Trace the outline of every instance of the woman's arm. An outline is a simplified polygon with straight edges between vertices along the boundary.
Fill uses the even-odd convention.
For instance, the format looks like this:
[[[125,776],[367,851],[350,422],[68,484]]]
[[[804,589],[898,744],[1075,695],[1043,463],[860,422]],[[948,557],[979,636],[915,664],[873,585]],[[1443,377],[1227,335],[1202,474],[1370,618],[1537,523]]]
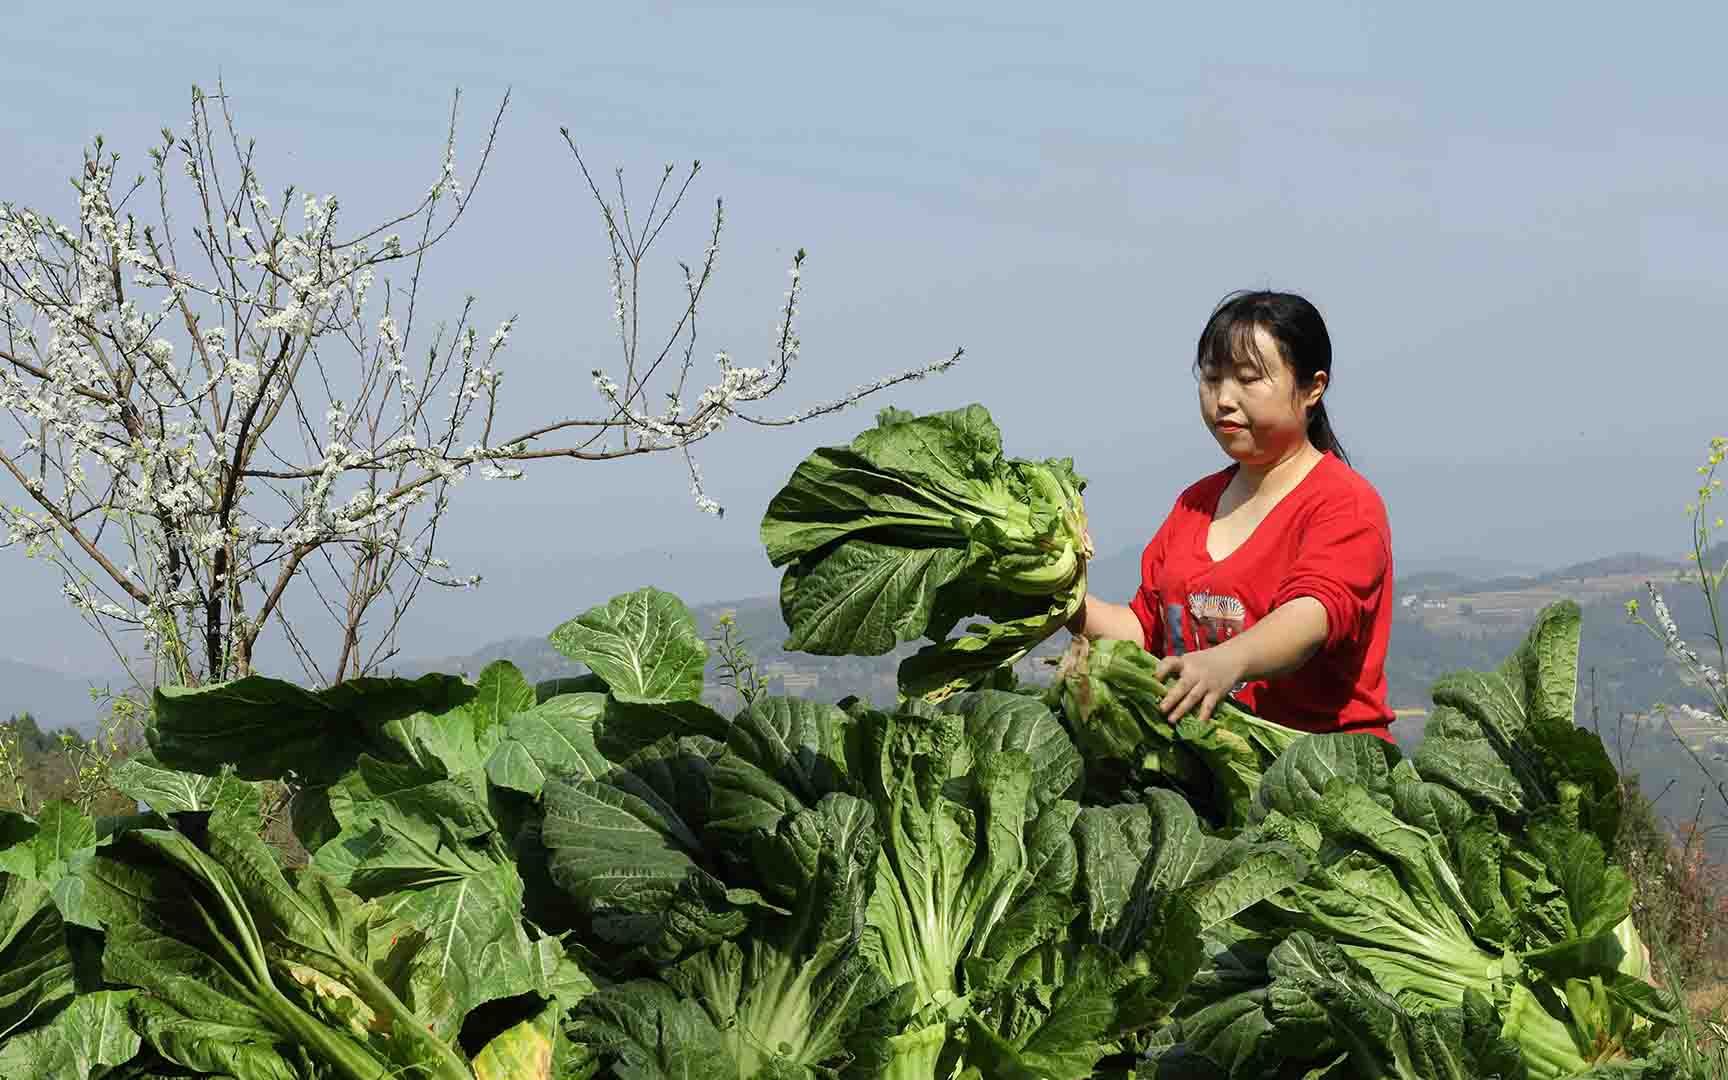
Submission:
[[[1067,626],[1071,633],[1097,640],[1128,640],[1144,646],[1146,633],[1139,618],[1129,605],[1107,602],[1087,594],[1080,610]]]
[[[1330,624],[1325,606],[1313,597],[1300,596],[1278,606],[1240,635],[1211,648],[1162,659],[1156,672],[1160,679],[1176,675],[1161,705],[1166,716],[1178,718],[1197,708],[1202,722],[1209,720],[1215,707],[1241,682],[1272,678],[1292,673],[1309,660],[1326,642]]]

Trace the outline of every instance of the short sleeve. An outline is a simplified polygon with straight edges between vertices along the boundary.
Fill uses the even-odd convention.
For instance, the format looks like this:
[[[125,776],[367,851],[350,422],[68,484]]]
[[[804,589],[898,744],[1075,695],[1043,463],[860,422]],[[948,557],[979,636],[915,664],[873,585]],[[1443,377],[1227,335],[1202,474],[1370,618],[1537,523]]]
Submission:
[[[1371,627],[1372,616],[1385,589],[1385,578],[1390,562],[1384,515],[1354,499],[1347,499],[1318,511],[1299,533],[1297,554],[1272,602],[1273,609],[1302,596],[1312,597],[1323,606],[1329,622],[1324,650],[1331,651],[1347,641],[1361,640]]]
[[[1168,519],[1147,545],[1142,554],[1140,583],[1129,605],[1140,622],[1143,636],[1142,645],[1148,652],[1161,656],[1165,646],[1165,635],[1162,608],[1156,584],[1161,570],[1170,527]]]
[[[1162,618],[1156,598],[1144,580],[1130,602],[1130,607],[1138,618],[1142,628],[1143,635],[1142,644],[1146,651],[1161,655],[1164,638]]]

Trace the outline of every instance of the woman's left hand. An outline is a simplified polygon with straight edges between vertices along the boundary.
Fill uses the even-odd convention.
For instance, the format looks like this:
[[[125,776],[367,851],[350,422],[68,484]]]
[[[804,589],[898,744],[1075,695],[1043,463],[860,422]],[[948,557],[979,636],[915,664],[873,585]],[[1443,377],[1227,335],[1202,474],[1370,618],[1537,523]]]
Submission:
[[[1155,673],[1162,680],[1170,680],[1161,707],[1165,717],[1174,723],[1191,711],[1197,710],[1202,723],[1209,722],[1217,705],[1227,697],[1242,679],[1243,671],[1225,648],[1216,647],[1161,659]]]

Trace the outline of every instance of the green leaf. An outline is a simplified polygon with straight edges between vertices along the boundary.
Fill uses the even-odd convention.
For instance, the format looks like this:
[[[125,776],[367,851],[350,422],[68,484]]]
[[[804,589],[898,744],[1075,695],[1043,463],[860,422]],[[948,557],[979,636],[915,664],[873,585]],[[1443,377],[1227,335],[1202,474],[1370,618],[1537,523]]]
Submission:
[[[378,900],[387,912],[407,921],[426,935],[428,971],[446,987],[458,1016],[488,1001],[544,988],[534,949],[521,923],[523,885],[512,862],[506,858],[482,793],[462,780],[362,757],[359,770],[336,789],[341,797],[332,800],[344,830],[315,854],[312,865],[364,898]]]
[[[473,716],[461,707],[475,697],[475,689],[456,677],[429,674],[417,680],[357,678],[314,693],[282,681],[256,676],[204,687],[162,687],[157,690],[146,736],[157,760],[163,767],[213,776],[230,764],[243,780],[270,780],[292,775],[313,787],[332,783],[352,768],[361,753],[412,761],[456,752],[463,743],[456,733],[467,728],[466,747],[476,747]]]
[[[1008,1039],[969,1015],[966,1062],[987,1077],[1021,1080],[1082,1080],[1093,1075],[1096,1062],[1114,1047],[1114,1035],[1118,1026],[1119,990],[1130,980],[1129,972],[1116,957],[1099,947],[1082,948],[1077,959],[1052,994],[1048,1011],[1037,1010],[1037,1016]]]
[[[667,737],[699,736],[724,742],[730,725],[725,718],[705,704],[695,700],[654,703],[627,702],[608,696],[600,723],[596,729],[595,741],[601,755],[613,761],[623,760]]]
[[[156,692],[147,737],[158,761],[172,768],[213,775],[230,762],[245,779],[276,779],[297,770],[314,782],[339,775],[361,746],[361,737],[320,696],[280,680],[254,676],[232,682],[201,687],[160,687]]]
[[[1028,888],[1036,888],[1049,878],[1032,872],[1036,850],[1028,845],[1028,828],[1038,821],[1030,756],[1022,750],[993,750],[968,740],[964,718],[954,713],[929,710],[895,715],[863,711],[856,775],[862,793],[874,808],[883,851],[866,914],[866,947],[892,983],[913,984],[917,1000],[942,1007],[959,997],[958,974],[975,958],[991,959],[990,938]]]
[[[1082,773],[1083,760],[1057,717],[1039,700],[1020,694],[996,690],[981,690],[947,698],[935,707],[935,712],[963,717],[967,752],[974,761],[1005,751],[1025,753],[1030,770],[1030,794],[1034,808],[1073,794]]]
[[[12,811],[0,810],[0,873],[8,873],[33,878],[36,872],[35,838],[39,830],[37,823],[25,815]]]
[[[604,695],[584,693],[555,696],[542,703],[511,715],[506,722],[504,737],[488,761],[485,771],[495,785],[539,796],[548,778],[561,775],[593,780],[611,767],[595,745],[595,728],[607,705]]]
[[[526,679],[515,665],[504,659],[493,662],[483,669],[475,684],[476,695],[467,703],[468,712],[474,719],[476,730],[483,730],[505,724],[512,715],[532,709],[538,702],[535,689]]]
[[[1085,591],[1076,583],[1051,597],[1035,598],[1008,596],[996,601],[974,600],[960,605],[964,608],[981,608],[989,612],[993,621],[967,624],[961,637],[941,639],[903,660],[896,673],[902,695],[935,702],[964,691],[1000,685],[992,681],[1012,673],[1014,666],[1029,655],[1032,649],[1067,624],[1078,610]],[[962,592],[956,587],[944,591],[943,601],[955,595],[992,595]],[[936,623],[944,616],[933,614],[931,637],[937,637]]]
[[[1604,980],[1606,993],[1611,1000],[1652,1023],[1663,1026],[1679,1025],[1685,1022],[1684,1006],[1671,991],[1654,986],[1642,979],[1618,971]]]
[[[127,1021],[127,1006],[135,994],[131,991],[97,991],[77,997],[45,1025],[0,1041],[0,1076],[29,1077],[33,1080],[84,1080],[101,1075],[104,1069],[123,1065],[137,1055],[141,1042]]]
[[[213,808],[225,784],[236,782],[219,775],[207,775],[164,768],[152,753],[146,751],[126,760],[113,770],[111,781],[114,787],[130,798],[146,805],[159,814],[207,811]]]
[[[679,598],[657,589],[647,588],[615,597],[611,601],[559,626],[551,635],[551,643],[559,652],[585,665],[604,680],[617,700],[628,702],[655,703],[698,699],[701,695],[707,651],[688,610]]]
[[[1158,659],[1131,641],[1103,641],[1080,647],[1060,681],[1059,697],[1076,742],[1088,756],[1089,785],[1113,797],[1112,785],[1134,792],[1151,783],[1181,790],[1205,818],[1216,823],[1241,826],[1253,816],[1253,801],[1265,771],[1282,752],[1302,737],[1301,733],[1253,716],[1229,702],[1222,704],[1208,723],[1191,713],[1172,725],[1161,709],[1167,687],[1156,675]]]
[[[64,924],[52,900],[48,887],[34,880],[0,872],[0,1045],[5,1044],[6,1034],[29,1030],[53,1015],[74,993],[73,958],[67,946]]]
[[[874,1060],[884,1053],[872,1008],[889,994],[889,984],[863,954],[860,915],[873,880],[878,849],[868,804],[838,793],[782,821],[772,834],[759,834],[751,848],[764,889],[787,902],[785,914],[758,911],[740,945],[728,940],[686,959],[661,976],[685,998],[699,1002],[724,1037],[741,1075],[804,1075],[850,1061]]]
[[[1569,599],[1544,607],[1521,645],[1495,673],[1457,672],[1442,678],[1433,689],[1434,701],[1465,715],[1477,730],[1453,722],[1445,729],[1449,742],[1417,757],[1417,767],[1427,778],[1451,784],[1465,797],[1509,815],[1512,827],[1521,827],[1529,816],[1548,806],[1562,806],[1578,826],[1593,833],[1606,846],[1613,844],[1618,831],[1620,803],[1618,774],[1598,735],[1579,728],[1575,722],[1580,611]],[[1506,791],[1505,772],[1516,781],[1516,791]],[[1458,749],[1466,751],[1468,764],[1455,763]],[[1504,770],[1493,767],[1490,755],[1499,759]]]
[[[1417,771],[1426,779],[1447,786],[1479,807],[1495,811],[1509,818],[1517,818],[1523,815],[1527,801],[1526,789],[1482,727],[1456,708],[1438,705],[1432,712],[1425,727],[1423,741],[1412,758]]]
[[[50,885],[65,875],[69,861],[76,852],[95,846],[97,840],[94,822],[78,807],[63,800],[55,800],[44,805],[37,815],[38,830],[33,841],[35,851],[36,877]]]
[[[646,958],[671,958],[691,947],[710,944],[741,932],[746,922],[741,908],[760,902],[751,891],[730,889],[712,871],[701,830],[709,798],[709,776],[721,748],[709,739],[664,739],[600,780],[554,779],[545,784],[542,841],[550,851],[550,876],[593,917],[595,933],[606,943],[642,949]]]
[[[559,1037],[558,1022],[561,1010],[556,1004],[549,1004],[534,1016],[507,1029],[487,1043],[473,1061],[476,1080],[552,1080],[556,1045]]]
[[[262,1026],[236,1025],[185,1014],[156,999],[141,994],[132,1001],[131,1017],[144,1042],[167,1060],[197,1072],[255,1080],[298,1080],[302,1072],[289,1061],[281,1035]]]
[[[679,997],[670,986],[642,979],[609,987],[582,1002],[574,1030],[578,1040],[592,1046],[602,1057],[611,1061],[612,1075],[631,1080],[736,1080],[745,1075],[733,1059],[720,1032],[697,1001]]]
[[[1274,810],[1293,818],[1313,818],[1331,783],[1342,778],[1358,786],[1370,800],[1389,810],[1392,805],[1392,771],[1398,752],[1373,734],[1350,733],[1317,735],[1299,739],[1268,768],[1256,797],[1255,822]]]
[[[1083,809],[1077,829],[1088,908],[1086,922],[1089,936],[1118,956],[1135,972],[1125,1002],[1116,1006],[1125,1029],[1142,1029],[1162,1020],[1178,1002],[1205,961],[1204,935],[1241,912],[1303,878],[1308,864],[1291,844],[1254,837],[1227,841],[1206,835],[1191,807],[1173,791],[1148,791],[1144,805]]]
[[[785,568],[779,598],[789,633],[785,648],[825,654],[883,654],[902,642],[925,636],[938,643],[901,664],[901,688],[909,696],[937,700],[962,690],[982,686],[1052,633],[1076,610],[1084,593],[1085,517],[1081,496],[1084,484],[1066,459],[1037,462],[1004,458],[999,433],[988,412],[977,405],[867,428],[846,447],[820,448],[801,462],[767,508],[759,532],[772,565]],[[989,618],[953,641],[942,640],[968,614]]]
[[[416,1063],[441,1080],[473,1080],[467,1066],[444,1041],[462,1022],[438,983],[425,976],[424,937],[311,870],[286,879],[272,851],[258,838],[257,808],[225,802],[209,813],[205,851],[177,831],[142,829],[126,832],[92,854],[81,871],[89,907],[104,927],[103,974],[112,984],[142,988],[193,1026],[169,1025],[190,1046],[213,1047],[234,1040],[196,1025],[214,1023],[261,1033],[254,1042],[296,1045],[345,1077],[371,1077],[387,1070],[369,1035],[351,1029],[361,1012],[371,1015],[373,1030],[390,1032],[384,1052],[391,1061]],[[280,981],[291,971],[315,991],[308,999],[287,996]]]
[[[941,590],[966,572],[972,561],[965,547],[913,547],[857,540],[836,547],[823,556],[796,562],[783,576],[781,590],[782,615],[791,631],[781,648],[824,655],[883,655],[900,643],[924,636]]]
[[[727,752],[715,765],[711,779],[712,807],[708,827],[715,832],[744,836],[758,829],[774,830],[783,818],[820,801],[825,795],[850,789],[846,744],[853,726],[852,718],[836,706],[795,698],[761,697],[737,717],[726,734]]]
[[[1008,500],[1000,434],[986,410],[977,405],[863,431],[846,447],[820,448],[807,457],[770,502],[759,533],[772,565],[783,566],[794,558],[866,530],[896,529],[923,534],[927,541],[955,528],[956,513]]]
[[[555,678],[537,683],[535,687],[537,703],[543,703],[551,698],[565,694],[592,693],[606,694],[609,690],[603,679],[591,673],[581,675]]]

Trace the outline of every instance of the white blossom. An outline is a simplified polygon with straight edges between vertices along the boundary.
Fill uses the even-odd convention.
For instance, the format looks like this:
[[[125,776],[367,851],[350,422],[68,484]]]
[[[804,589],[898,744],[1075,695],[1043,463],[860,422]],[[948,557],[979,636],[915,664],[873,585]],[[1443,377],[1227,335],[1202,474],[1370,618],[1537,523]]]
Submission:
[[[1694,649],[1684,640],[1660,592],[1654,583],[1647,583],[1647,589],[1652,599],[1652,605],[1659,629],[1664,637],[1667,648],[1686,663],[1718,694],[1728,693],[1728,687],[1722,674],[1704,662]]]

